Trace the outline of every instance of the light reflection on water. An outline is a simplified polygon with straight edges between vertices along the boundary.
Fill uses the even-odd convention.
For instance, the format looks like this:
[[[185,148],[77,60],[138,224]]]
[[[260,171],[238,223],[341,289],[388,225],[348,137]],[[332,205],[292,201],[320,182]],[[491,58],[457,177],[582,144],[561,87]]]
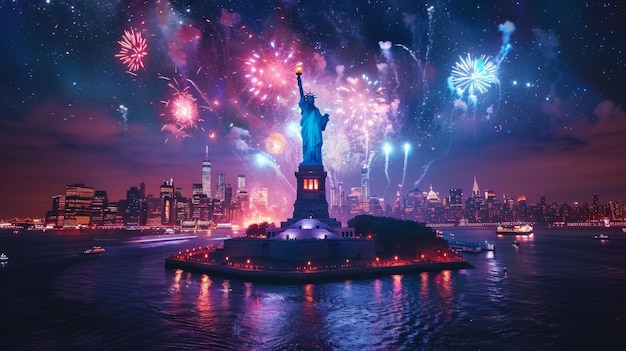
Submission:
[[[273,285],[243,282],[164,268],[164,258],[172,253],[209,243],[208,238],[154,247],[108,243],[106,255],[85,260],[79,257],[67,260],[68,252],[80,252],[92,243],[83,238],[71,238],[77,244],[71,250],[46,236],[44,245],[36,241],[23,244],[24,257],[41,262],[20,270],[0,272],[0,301],[11,301],[3,311],[5,319],[11,321],[2,331],[12,339],[2,340],[7,349],[52,349],[59,345],[73,349],[230,350],[432,350],[626,349],[619,329],[626,311],[620,302],[626,289],[626,234],[610,233],[617,238],[604,243],[591,239],[594,233],[573,231],[537,232],[531,238],[496,237],[491,230],[455,230],[455,239],[478,242],[488,241],[496,244],[496,251],[465,256],[476,269],[397,275],[374,279],[303,285]],[[46,347],[33,345],[32,329],[40,340],[47,340]],[[19,261],[21,253],[13,249],[10,256]],[[19,248],[19,244],[9,243],[4,248]],[[512,245],[513,239],[521,242],[517,249]]]

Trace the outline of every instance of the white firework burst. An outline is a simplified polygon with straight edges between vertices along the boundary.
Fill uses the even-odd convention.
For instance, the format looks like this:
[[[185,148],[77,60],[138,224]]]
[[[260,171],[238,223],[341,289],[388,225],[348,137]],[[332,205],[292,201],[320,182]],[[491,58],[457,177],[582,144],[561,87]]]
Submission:
[[[478,58],[474,58],[468,53],[466,58],[459,56],[459,60],[452,69],[449,81],[451,88],[460,96],[468,95],[471,99],[475,99],[478,94],[482,94],[488,91],[492,84],[498,84],[498,70],[496,65],[490,61],[490,56],[482,55]]]

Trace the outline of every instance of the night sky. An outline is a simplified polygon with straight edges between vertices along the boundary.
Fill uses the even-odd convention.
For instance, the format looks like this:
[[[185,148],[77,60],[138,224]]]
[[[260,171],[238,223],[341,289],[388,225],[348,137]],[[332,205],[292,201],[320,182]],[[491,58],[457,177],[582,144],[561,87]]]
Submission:
[[[619,1],[349,1],[107,1],[7,0],[0,2],[0,41],[3,57],[0,67],[0,165],[0,218],[45,216],[54,195],[63,194],[67,184],[80,183],[108,192],[111,202],[125,197],[126,190],[145,181],[148,193],[158,194],[160,183],[171,178],[190,197],[192,183],[201,183],[201,165],[207,145],[214,173],[225,172],[227,183],[236,184],[236,174],[246,174],[249,189],[268,187],[271,201],[291,206],[295,197],[295,171],[301,159],[295,66],[302,66],[304,90],[316,94],[316,105],[331,118],[324,135],[324,161],[330,186],[341,180],[347,189],[358,186],[361,166],[370,165],[371,193],[393,202],[396,192],[432,188],[445,198],[450,188],[462,187],[470,195],[475,174],[481,190],[492,189],[499,197],[524,195],[534,204],[543,193],[549,202],[588,202],[598,193],[601,203],[626,200],[626,143],[625,84],[626,5]],[[402,145],[411,144],[406,155]]]

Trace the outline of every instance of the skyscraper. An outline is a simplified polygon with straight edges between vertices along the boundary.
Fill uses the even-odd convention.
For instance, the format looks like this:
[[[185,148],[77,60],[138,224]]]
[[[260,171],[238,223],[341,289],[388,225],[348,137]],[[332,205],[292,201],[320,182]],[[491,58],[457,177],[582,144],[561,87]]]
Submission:
[[[96,190],[94,194],[94,198],[92,202],[91,223],[93,225],[99,226],[104,224],[104,219],[105,211],[108,205],[108,199],[107,192],[103,190]]]
[[[164,181],[160,188],[160,197],[162,201],[162,206],[161,218],[162,224],[175,224],[176,220],[175,215],[176,211],[173,179],[170,179],[170,181]]]
[[[368,200],[370,196],[369,174],[369,170],[367,166],[367,165],[364,164],[361,170],[361,199],[364,200]]]
[[[463,190],[460,188],[454,188],[449,190],[449,195],[448,199],[449,205],[461,205],[462,207],[463,201]]]
[[[226,184],[225,187],[224,200],[224,204],[225,208],[230,208],[233,200],[233,192],[232,185],[230,184]]]
[[[205,159],[202,163],[202,185],[203,193],[208,196],[207,197],[207,198],[211,198],[211,162],[208,158],[208,146],[206,146],[205,153]]]
[[[65,227],[83,226],[87,226],[90,224],[92,203],[95,191],[92,187],[88,187],[83,184],[66,185],[65,203],[64,224]]]
[[[237,194],[242,193],[240,192],[246,191],[245,176],[246,175],[239,174],[237,177]]]
[[[140,225],[141,205],[141,190],[136,187],[131,187],[127,192],[126,199],[127,205],[124,217],[124,225],[132,227]]]
[[[480,197],[480,190],[478,185],[477,182],[476,176],[474,174],[474,181],[472,193],[472,197]]]
[[[218,173],[216,194],[216,198],[221,201],[225,201],[225,174],[223,173]]]

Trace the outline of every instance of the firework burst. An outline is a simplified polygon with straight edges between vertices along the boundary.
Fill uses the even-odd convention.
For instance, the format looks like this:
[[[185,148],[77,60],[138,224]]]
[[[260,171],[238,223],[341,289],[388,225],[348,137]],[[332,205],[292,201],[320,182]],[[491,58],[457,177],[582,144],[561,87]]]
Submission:
[[[339,115],[343,116],[344,124],[351,133],[357,133],[366,137],[364,139],[365,154],[366,160],[368,156],[370,140],[386,127],[387,118],[386,117],[389,106],[385,101],[382,88],[377,81],[371,81],[367,75],[363,75],[359,78],[347,78],[347,85],[337,88],[338,96],[336,101],[337,107],[336,111]]]
[[[292,50],[285,50],[276,46],[275,42],[271,42],[268,48],[263,49],[253,53],[249,59],[245,62],[247,72],[245,76],[248,80],[250,86],[248,90],[252,97],[257,100],[260,104],[272,107],[279,105],[283,106],[287,104],[286,96],[295,91],[295,85],[293,82],[293,73],[296,67],[302,64],[294,60],[294,54]]]
[[[459,60],[452,69],[449,79],[450,88],[454,90],[460,97],[467,95],[470,99],[475,101],[477,95],[482,94],[488,91],[492,84],[498,84],[498,70],[496,65],[491,62],[489,56],[481,55],[478,59],[473,59],[469,53],[466,58],[459,56]]]
[[[272,133],[266,138],[265,143],[267,152],[273,155],[278,155],[284,153],[287,145],[287,142],[284,136],[281,133],[275,132]]]
[[[168,119],[168,128],[164,129],[172,132],[174,125],[178,131],[174,133],[177,137],[181,135],[187,136],[187,130],[191,128],[197,128],[199,122],[203,121],[199,116],[199,107],[196,99],[189,91],[189,86],[182,89],[179,88],[177,79],[161,76],[160,78],[169,81],[168,86],[174,90],[174,92],[169,100],[164,100],[160,101],[165,105],[166,110],[166,114],[161,114]]]
[[[129,72],[134,72],[144,67],[144,58],[147,54],[147,42],[142,36],[140,32],[136,32],[132,27],[129,31],[125,30],[121,40],[118,41],[121,47],[120,51],[115,56],[121,60],[123,64],[127,66]]]
[[[174,93],[169,103],[170,113],[173,119],[174,123],[180,127],[180,129],[187,129],[192,127],[196,127],[199,120],[199,113],[196,99],[185,90]]]

